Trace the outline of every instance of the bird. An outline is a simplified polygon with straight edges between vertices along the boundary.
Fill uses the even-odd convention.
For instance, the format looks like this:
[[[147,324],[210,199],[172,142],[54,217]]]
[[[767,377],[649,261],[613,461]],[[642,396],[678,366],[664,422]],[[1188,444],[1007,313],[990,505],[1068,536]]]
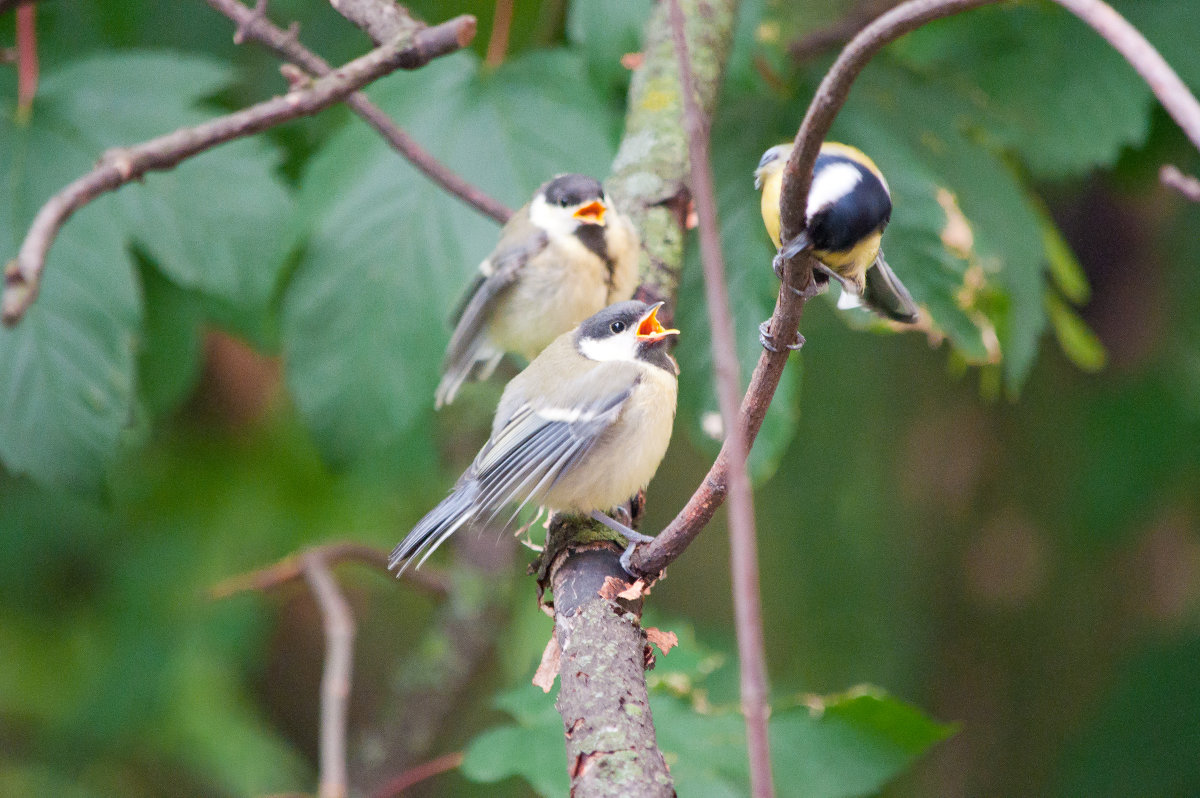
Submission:
[[[516,212],[504,226],[495,248],[480,264],[477,275],[454,313],[455,327],[446,351],[434,405],[439,408],[452,402],[464,381],[488,378],[506,352],[515,352],[531,362],[551,341],[608,305],[630,299],[636,289],[639,239],[630,219],[616,209],[599,181],[586,175],[562,174],[544,183],[525,206]]]
[[[767,232],[779,251],[775,261],[776,272],[781,275],[783,261],[802,251],[809,250],[819,262],[817,267],[824,276],[837,281],[842,288],[839,309],[864,305],[882,317],[905,323],[917,322],[919,310],[911,295],[885,260],[881,248],[882,235],[890,219],[892,208],[890,189],[881,171],[867,155],[855,147],[835,142],[824,142],[814,166],[811,188],[808,195],[804,230],[790,241],[781,242],[780,198],[783,171],[794,146],[790,143],[773,146],[764,153],[754,173],[756,188],[761,189],[761,211]]]
[[[490,437],[446,498],[420,520],[392,552],[387,565],[400,573],[419,556],[418,566],[456,530],[488,523],[508,507],[516,506],[503,524],[506,529],[530,501],[554,511],[590,516],[625,536],[631,542],[621,560],[627,571],[633,546],[653,539],[631,529],[608,515],[648,485],[662,460],[670,440],[676,409],[678,367],[665,346],[679,330],[663,328],[656,315],[664,303],[651,304],[632,300],[611,305],[583,321],[577,328],[559,336],[505,387],[495,415]],[[526,311],[536,317],[540,311],[532,307]]]

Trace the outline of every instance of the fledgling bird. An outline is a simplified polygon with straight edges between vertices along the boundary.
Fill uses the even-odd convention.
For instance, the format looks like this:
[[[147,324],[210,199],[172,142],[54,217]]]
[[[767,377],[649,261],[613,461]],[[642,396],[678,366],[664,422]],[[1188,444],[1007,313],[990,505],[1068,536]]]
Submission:
[[[436,397],[437,408],[452,402],[461,385],[469,379],[487,379],[506,352],[516,352],[531,361],[555,338],[612,303],[631,299],[637,283],[638,238],[632,223],[614,207],[598,180],[579,174],[563,174],[542,185],[529,203],[516,212],[503,228],[497,245],[480,265],[478,275],[458,307],[455,329],[448,345]]]
[[[774,264],[778,274],[784,260],[809,249],[819,262],[820,271],[840,284],[843,291],[837,307],[844,308],[864,305],[883,317],[905,323],[915,323],[920,313],[910,294],[884,259],[880,246],[882,235],[890,219],[892,203],[886,179],[872,160],[855,147],[828,141],[820,148],[807,201],[805,230],[789,242],[780,242],[780,197],[784,167],[793,149],[793,144],[775,145],[764,153],[755,172],[756,187],[762,189],[761,210],[767,231],[779,251]]]
[[[403,567],[419,556],[418,566],[457,529],[486,523],[510,506],[517,505],[505,522],[506,528],[530,500],[552,510],[591,516],[626,536],[632,542],[621,562],[626,565],[634,544],[652,539],[633,531],[606,515],[646,487],[660,464],[669,443],[676,409],[678,368],[666,349],[666,341],[679,331],[663,328],[656,317],[662,302],[652,305],[630,300],[607,307],[560,336],[505,386],[489,439],[447,498],[430,511],[392,551],[388,568]],[[536,318],[539,309],[526,309]]]

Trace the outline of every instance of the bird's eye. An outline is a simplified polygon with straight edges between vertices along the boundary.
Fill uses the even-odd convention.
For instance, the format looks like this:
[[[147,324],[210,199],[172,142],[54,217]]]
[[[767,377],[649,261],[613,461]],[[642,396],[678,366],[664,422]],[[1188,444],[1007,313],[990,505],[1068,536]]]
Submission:
[[[559,202],[560,207],[564,208],[568,207],[570,203],[566,198],[561,198]]]
[[[626,330],[627,326],[624,322],[620,321],[614,321],[610,326],[611,332],[615,334],[619,334]]]

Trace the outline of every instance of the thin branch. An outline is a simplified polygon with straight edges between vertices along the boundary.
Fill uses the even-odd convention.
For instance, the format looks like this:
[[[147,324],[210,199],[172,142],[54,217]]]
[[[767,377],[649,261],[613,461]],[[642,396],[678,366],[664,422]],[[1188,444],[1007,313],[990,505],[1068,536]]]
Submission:
[[[510,37],[514,6],[513,0],[495,0],[492,28],[485,56],[485,64],[490,67],[498,67],[503,61],[507,52]]]
[[[18,6],[16,13],[16,43],[18,74],[18,98],[16,116],[18,121],[27,120],[32,110],[33,103],[37,90],[39,69],[37,47],[35,7],[30,4]]]
[[[694,95],[694,84],[685,31],[685,18],[678,0],[670,0],[669,13],[681,79],[685,127],[688,133],[692,191],[699,222],[699,233],[718,398],[733,467],[728,474],[731,576],[740,666],[741,703],[746,727],[751,793],[756,798],[774,797],[768,729],[768,689],[753,497],[746,464],[748,448],[738,417],[740,384],[733,317],[731,312],[720,240],[713,175],[709,155],[710,121],[702,115]]]
[[[876,17],[894,4],[891,0],[865,0],[849,10],[845,15],[828,26],[811,32],[795,40],[788,45],[787,50],[792,59],[798,62],[806,62],[830,50],[843,46]]]
[[[2,315],[4,323],[14,325],[34,301],[48,250],[62,225],[78,209],[96,198],[152,171],[170,169],[182,161],[216,145],[253,134],[301,116],[311,115],[337,102],[368,83],[399,68],[414,69],[439,56],[461,49],[475,36],[475,18],[463,15],[435,27],[422,29],[414,35],[393,40],[312,83],[309,88],[291,92],[228,115],[127,148],[113,149],[103,155],[98,166],[51,198],[37,213],[17,256],[5,269]]]
[[[354,542],[336,542],[312,547],[287,557],[267,567],[228,578],[209,589],[208,594],[212,600],[221,600],[243,592],[264,591],[280,586],[298,578],[303,574],[304,563],[309,556],[318,556],[327,563],[356,562],[367,565],[391,577],[386,567],[388,555],[384,550]],[[446,596],[449,589],[449,579],[445,574],[428,565],[422,569],[409,569],[405,574],[405,580],[433,595]]]
[[[785,168],[781,196],[782,236],[789,240],[804,229],[804,209],[817,153],[859,73],[883,46],[926,23],[1000,0],[911,0],[887,12],[853,38],[839,56],[819,86],[796,137],[794,149]],[[1054,0],[1089,24],[1131,63],[1192,142],[1200,149],[1200,105],[1166,62],[1134,27],[1101,0]],[[646,574],[658,573],[686,549],[725,499],[728,481],[729,445],[728,439],[702,483],[676,517],[651,543],[637,549],[631,557],[632,567]],[[776,353],[763,351],[742,402],[741,422],[752,447],[787,360],[786,349]],[[811,282],[813,260],[803,252],[789,261],[768,332],[781,341],[793,335],[803,314],[804,298],[789,290],[792,285],[801,290]]]
[[[361,93],[354,93],[344,101],[347,106],[377,130],[392,147],[434,183],[482,213],[502,224],[512,215],[512,210],[469,183],[436,159],[391,120],[386,113]],[[243,36],[259,42],[287,61],[312,75],[323,76],[332,70],[324,60],[304,47],[298,40],[294,30],[283,30],[237,0],[205,0],[212,8],[234,21]]]
[[[1186,174],[1175,166],[1168,164],[1160,168],[1160,182],[1165,185],[1175,190],[1192,202],[1200,202],[1200,179]]]
[[[464,757],[463,752],[453,752],[441,756],[413,767],[400,774],[387,783],[374,794],[374,798],[394,798],[413,786],[438,775],[457,768],[461,765]]]
[[[321,611],[326,641],[326,660],[321,683],[319,791],[318,798],[344,798],[348,793],[346,747],[346,730],[353,664],[353,648],[355,633],[355,623],[351,609],[319,552],[310,552],[303,557],[304,575]]]
[[[406,9],[391,0],[330,0],[330,4],[336,11],[365,32],[377,46],[398,37],[411,35],[422,27],[420,23],[413,19]]]

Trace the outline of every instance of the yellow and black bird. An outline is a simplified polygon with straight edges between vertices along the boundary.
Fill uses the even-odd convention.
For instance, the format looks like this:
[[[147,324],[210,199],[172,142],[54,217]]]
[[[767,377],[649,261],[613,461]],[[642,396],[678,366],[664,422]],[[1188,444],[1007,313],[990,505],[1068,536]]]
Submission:
[[[678,330],[663,328],[656,317],[660,306],[629,300],[606,308],[555,340],[506,386],[495,416],[490,438],[450,493],[412,529],[390,555],[389,568],[403,567],[419,556],[418,565],[456,530],[489,522],[508,507],[517,506],[504,523],[509,526],[523,507],[532,501],[551,510],[591,516],[626,536],[631,544],[621,561],[626,566],[634,543],[650,541],[607,515],[648,485],[667,450],[676,410],[678,369],[665,344]],[[536,318],[540,310],[531,307],[526,311]]]
[[[480,265],[478,274],[459,306],[455,328],[445,354],[442,378],[436,392],[436,406],[450,403],[465,380],[488,378],[506,352],[516,352],[531,361],[555,338],[612,303],[631,299],[637,283],[638,237],[629,219],[616,210],[598,180],[579,174],[563,174],[542,185],[531,200],[506,222],[496,247]]]
[[[920,312],[910,294],[884,259],[881,249],[881,237],[891,217],[892,205],[890,191],[885,178],[874,162],[860,150],[840,143],[826,142],[821,147],[814,168],[806,209],[805,229],[795,238],[784,243],[780,239],[780,195],[784,168],[793,148],[792,143],[773,146],[764,153],[755,172],[756,187],[762,189],[761,210],[767,231],[779,251],[774,264],[778,274],[784,260],[808,249],[819,262],[820,272],[838,282],[843,290],[837,307],[844,308],[864,305],[883,317],[905,323],[915,323]]]

